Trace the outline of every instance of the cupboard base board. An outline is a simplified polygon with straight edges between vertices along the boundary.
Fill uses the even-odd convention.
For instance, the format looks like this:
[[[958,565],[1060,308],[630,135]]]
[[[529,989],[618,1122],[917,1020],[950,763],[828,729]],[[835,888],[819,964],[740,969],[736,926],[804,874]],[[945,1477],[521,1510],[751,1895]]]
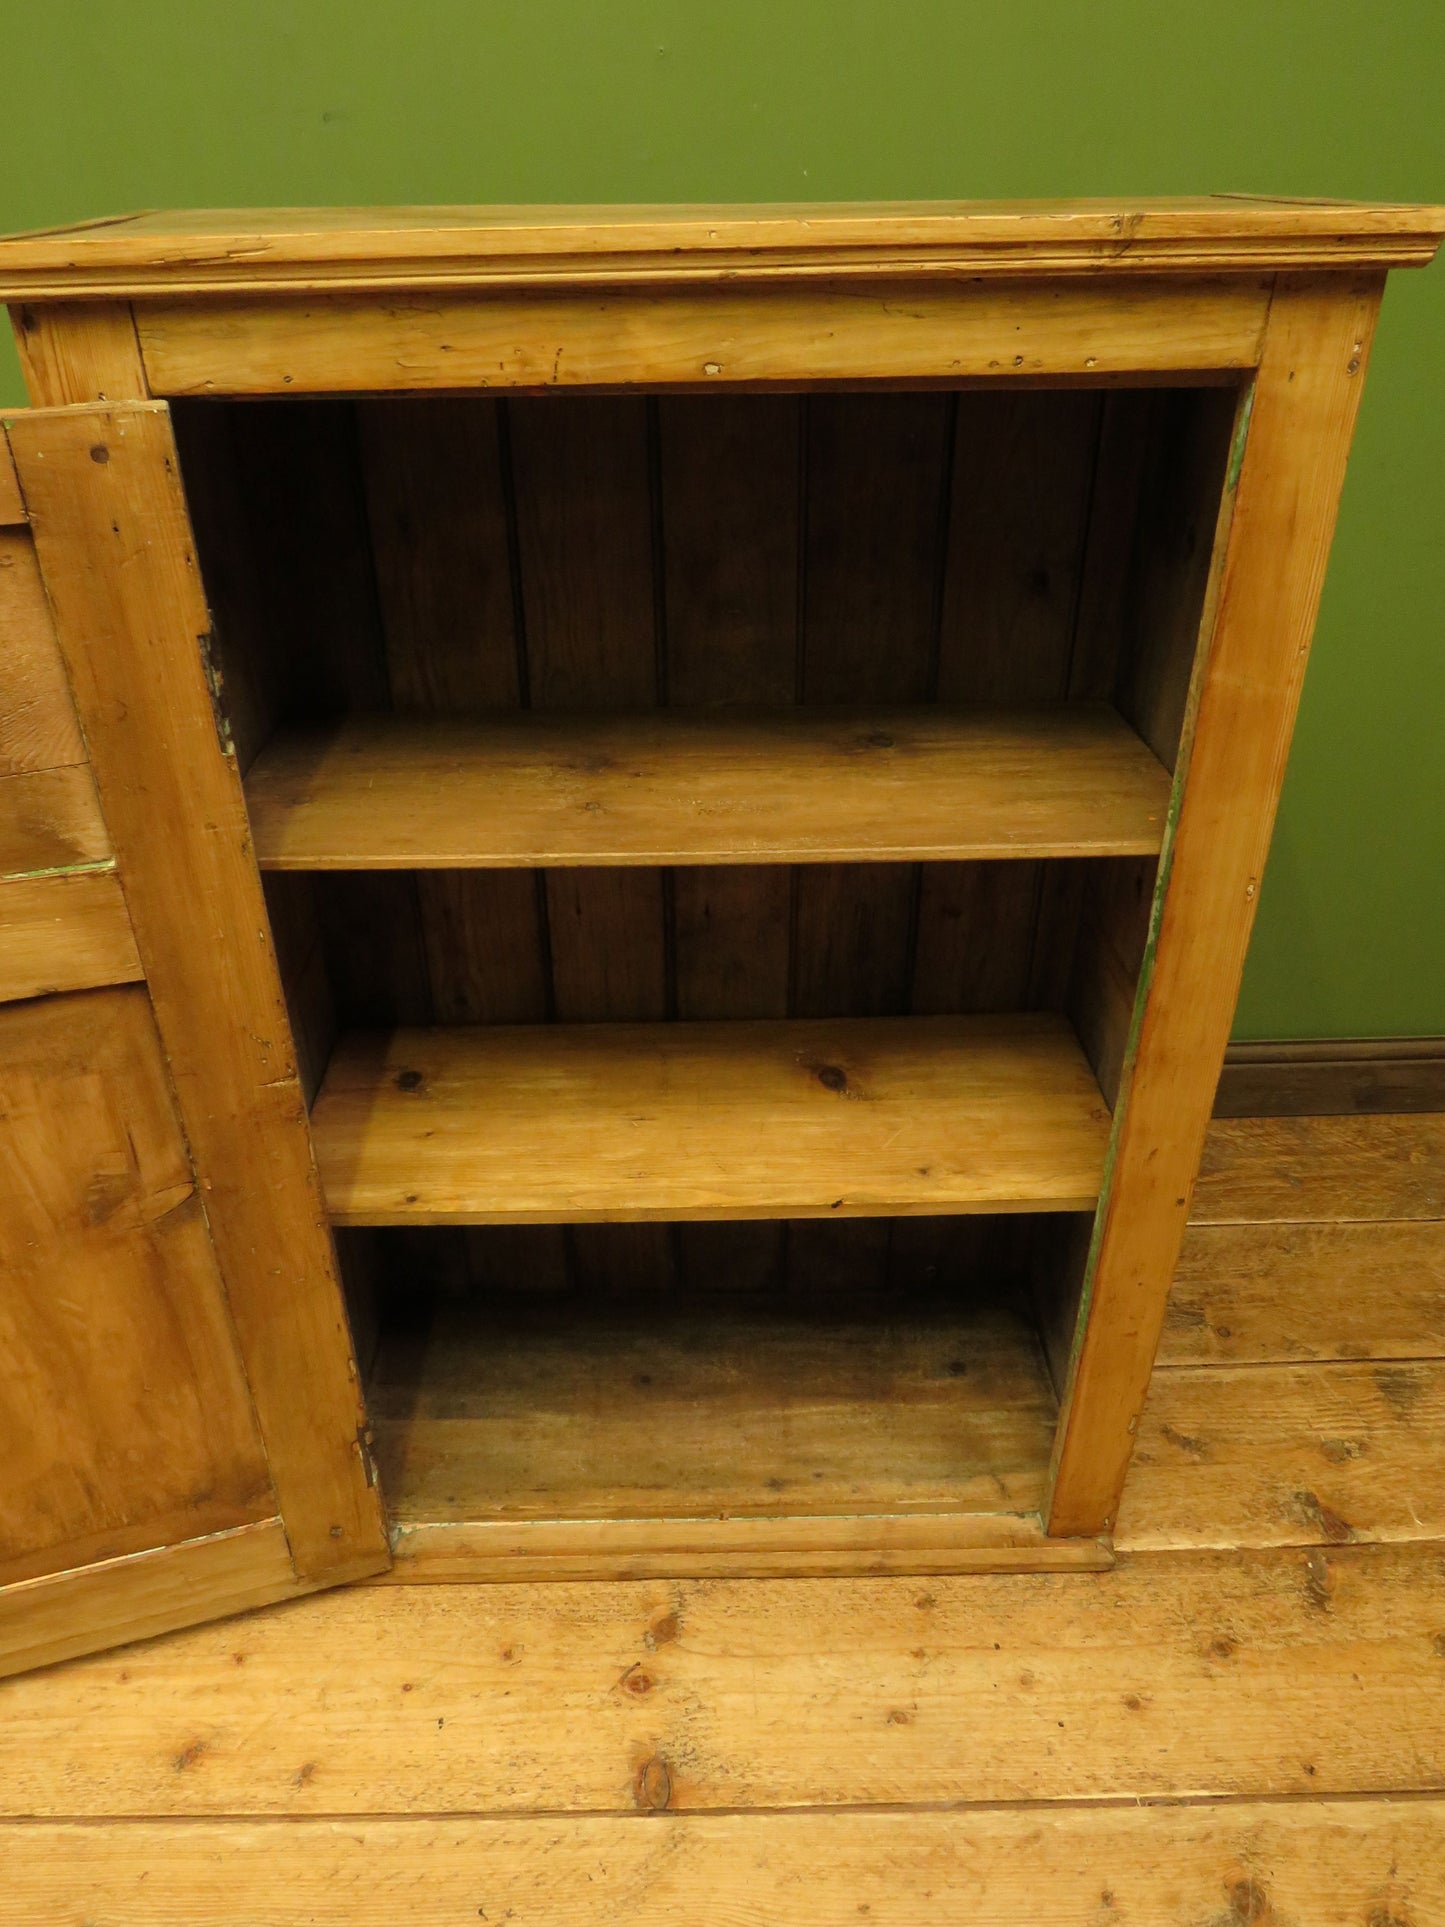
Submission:
[[[1115,1562],[1111,1546],[1099,1539],[1049,1539],[1034,1516],[978,1513],[888,1516],[701,1519],[656,1519],[401,1523],[392,1527],[393,1567],[374,1583],[736,1578],[1109,1570]]]

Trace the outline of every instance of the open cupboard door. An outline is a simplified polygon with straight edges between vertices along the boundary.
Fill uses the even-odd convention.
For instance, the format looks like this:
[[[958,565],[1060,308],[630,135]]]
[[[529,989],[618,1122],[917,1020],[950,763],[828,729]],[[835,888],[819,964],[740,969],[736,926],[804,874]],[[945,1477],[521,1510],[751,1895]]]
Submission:
[[[317,1182],[297,1066],[229,735],[208,681],[206,612],[167,406],[145,402],[29,411],[4,423],[19,485],[6,585],[31,582],[27,607],[0,606],[8,625],[24,622],[23,648],[7,635],[4,707],[37,714],[30,690],[9,687],[49,651],[47,701],[69,729],[69,754],[16,809],[28,836],[42,800],[56,846],[20,851],[25,906],[41,931],[84,935],[53,946],[55,962],[0,987],[0,1054],[7,1071],[0,1125],[0,1255],[7,1277],[0,1336],[8,1367],[0,1391],[0,1672],[18,1671],[379,1571],[390,1561],[332,1243]],[[76,734],[54,652],[59,641],[85,740]],[[65,842],[60,816],[78,809],[94,820]]]

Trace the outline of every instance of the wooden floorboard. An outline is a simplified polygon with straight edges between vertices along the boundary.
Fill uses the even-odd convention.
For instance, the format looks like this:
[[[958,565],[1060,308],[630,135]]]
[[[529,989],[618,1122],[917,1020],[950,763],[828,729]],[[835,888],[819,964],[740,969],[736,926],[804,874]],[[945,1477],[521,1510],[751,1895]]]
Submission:
[[[1392,1362],[1158,1369],[1154,1375],[1115,1535],[1115,1544],[1135,1550],[1188,1546],[1247,1547],[1443,1539],[1445,1530],[1445,1362],[1415,1359]]]
[[[1301,1117],[1213,1120],[1190,1210],[1193,1223],[1445,1220],[1445,1113],[1373,1117]]]
[[[1421,1799],[880,1813],[420,1820],[61,1824],[0,1828],[7,1877],[0,1887],[0,1922],[10,1927],[273,1927],[457,1927],[475,1921],[546,1927],[691,1927],[720,1920],[730,1927],[832,1927],[849,1920],[875,1927],[1097,1927],[1111,1922],[1203,1927],[1424,1927],[1445,1917],[1445,1800]]]
[[[1174,1280],[1158,1362],[1160,1366],[1302,1361],[1309,1359],[1403,1359],[1437,1357],[1445,1353],[1445,1220],[1427,1221],[1192,1225],[1188,1232]]]
[[[1149,1798],[1445,1791],[1445,1548],[1414,1545],[1127,1557],[1108,1575],[986,1575],[948,1579],[784,1580],[350,1588],[7,1683],[0,1690],[0,1816],[577,1813]]]

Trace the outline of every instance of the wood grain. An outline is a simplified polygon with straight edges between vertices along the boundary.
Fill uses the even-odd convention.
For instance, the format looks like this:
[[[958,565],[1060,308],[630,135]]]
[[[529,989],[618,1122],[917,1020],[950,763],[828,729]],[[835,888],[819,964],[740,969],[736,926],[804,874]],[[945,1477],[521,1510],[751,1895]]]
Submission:
[[[84,762],[86,755],[29,530],[0,528],[0,744],[0,777],[42,771]],[[7,445],[4,460],[11,461]]]
[[[1202,679],[1177,830],[1162,859],[1167,882],[1157,916],[1152,974],[1116,1112],[1111,1178],[1086,1282],[1087,1326],[1075,1353],[1058,1442],[1049,1529],[1065,1536],[1106,1528],[1113,1519],[1152,1364],[1228,1034],[1285,764],[1367,355],[1382,288],[1379,277],[1327,283],[1301,276],[1276,291],[1228,528],[1217,601]]]
[[[1053,1394],[1028,1323],[1005,1311],[890,1301],[840,1307],[822,1318],[792,1307],[729,1303],[568,1308],[565,1319],[546,1300],[440,1305],[420,1346],[407,1334],[381,1347],[367,1384],[378,1466],[392,1521],[507,1519],[703,1518],[708,1515],[993,1510],[1026,1512],[1037,1505],[1056,1415]]]
[[[16,1673],[54,1666],[56,1662],[253,1609],[306,1589],[297,1583],[281,1521],[269,1520],[23,1582],[0,1589],[0,1674]]]
[[[1406,1115],[1397,1117],[1294,1117],[1254,1120],[1217,1120],[1209,1126],[1193,1197],[1193,1218],[1200,1223],[1445,1220],[1445,1115]]]
[[[6,1685],[0,1695],[6,1749],[0,1811],[17,1817],[510,1814],[621,1814],[663,1802],[678,1810],[1177,1798],[1181,1793],[1239,1798],[1445,1790],[1445,1671],[1437,1648],[1445,1554],[1418,1544],[1127,1556],[1110,1573],[557,1585],[361,1586]]]
[[[977,1573],[1104,1572],[1115,1563],[1111,1549],[1100,1540],[1046,1538],[1036,1512],[987,1511],[807,1513],[762,1518],[746,1513],[697,1518],[552,1519],[401,1522],[393,1529],[393,1566],[376,1584],[451,1584],[638,1580],[648,1578],[713,1578],[737,1580]]]
[[[1209,1365],[1316,1359],[1398,1359],[1439,1356],[1445,1352],[1445,1221],[1190,1225],[1175,1275],[1159,1351],[1159,1364]]]
[[[1438,1470],[1445,1447],[1445,1364],[1436,1359],[1392,1362],[1160,1369],[1153,1379],[1119,1516],[1114,1542],[1132,1550],[1188,1545],[1247,1546],[1445,1538],[1445,1496]]]
[[[643,386],[688,390],[732,384],[797,385],[878,380],[955,384],[967,380],[1114,380],[1151,373],[1209,375],[1256,366],[1269,304],[1269,278],[1123,280],[1115,277],[1063,283],[922,281],[906,277],[872,286],[637,288],[423,294],[398,291],[385,300],[321,292],[304,300],[231,296],[155,298],[138,310],[141,345],[151,392],[168,396],[304,394]]]
[[[102,816],[90,764],[84,763],[0,777],[0,878],[31,877],[106,865],[111,857],[111,845]]]
[[[0,446],[0,528],[24,525],[27,517],[18,479],[8,445]]]
[[[1125,1807],[996,1808],[984,1811],[656,1816],[649,1825],[616,1816],[292,1821],[198,1820],[183,1828],[152,1820],[42,1823],[0,1831],[13,1870],[0,1899],[0,1921],[23,1927],[40,1918],[61,1927],[229,1927],[243,1917],[249,1927],[390,1927],[402,1913],[417,1927],[445,1927],[508,1907],[533,1927],[610,1927],[623,1909],[633,1927],[689,1927],[722,1911],[741,1927],[827,1927],[856,1914],[878,1927],[911,1927],[924,1916],[942,1927],[1094,1927],[1101,1914],[1144,1923],[1308,1921],[1314,1927],[1429,1920],[1445,1911],[1445,1800],[1194,1803]]]
[[[147,997],[141,989],[113,989],[11,1004],[0,1010],[0,1058],[5,1064],[5,1105],[0,1127],[0,1266],[7,1283],[0,1305],[0,1351],[9,1363],[0,1418],[0,1452],[7,1468],[0,1514],[0,1585],[269,1517],[275,1508],[259,1433]]]
[[[218,735],[198,645],[208,626],[166,409],[143,406],[30,413],[10,423],[11,446],[25,487],[47,589],[90,744],[186,1136],[192,1151],[297,1571],[304,1579],[374,1569],[387,1559],[380,1512],[356,1442],[362,1414],[333,1256],[306,1130],[304,1106],[234,759]]]
[[[329,731],[291,734],[273,742],[247,778],[247,800],[259,863],[269,869],[879,861],[1157,853],[1168,803],[1169,775],[1109,707],[1059,705],[1035,710],[671,711],[632,717],[519,713],[467,721],[356,719]]]
[[[110,867],[44,877],[0,879],[0,1002],[138,980],[142,973],[129,916],[116,872]]]
[[[73,301],[11,308],[15,340],[31,406],[37,408],[105,401],[114,403],[148,398],[150,394],[130,305],[120,301]]]
[[[845,1215],[1086,1208],[1097,1194],[1108,1115],[1066,1023],[1046,1015],[1020,1017],[708,1024],[555,1026],[359,1033],[339,1043],[311,1121],[329,1210],[337,1223],[487,1223]]]
[[[630,206],[354,207],[137,212],[9,238],[0,249],[0,289],[7,300],[23,293],[206,291],[242,284],[263,289],[506,281],[759,279],[836,274],[1058,274],[1417,265],[1430,260],[1445,228],[1445,209],[1231,193],[1191,198],[715,204]]]

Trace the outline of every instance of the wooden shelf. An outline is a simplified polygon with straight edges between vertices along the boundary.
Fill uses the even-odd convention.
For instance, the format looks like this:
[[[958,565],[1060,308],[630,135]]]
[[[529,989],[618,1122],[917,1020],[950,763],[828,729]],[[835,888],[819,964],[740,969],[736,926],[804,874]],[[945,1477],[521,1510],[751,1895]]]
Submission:
[[[600,1306],[528,1298],[524,1278],[517,1293],[442,1301],[421,1331],[412,1296],[401,1329],[384,1330],[366,1391],[383,1491],[393,1523],[842,1514],[859,1512],[1028,1512],[1040,1504],[1058,1407],[1035,1335],[1023,1317],[1000,1307],[875,1300],[845,1307],[719,1297],[704,1306],[639,1300]]]
[[[1171,779],[1162,764],[1111,707],[1091,704],[1017,709],[675,710],[620,716],[516,712],[466,720],[359,716],[324,731],[282,733],[259,757],[246,783],[252,831],[261,868],[301,870],[1017,858],[1154,854],[1161,846]]]
[[[311,1122],[328,1209],[337,1224],[566,1222],[914,1214],[1093,1209],[1100,1188],[1110,1119],[1090,1068],[1066,1020],[1050,1015],[414,1029],[351,1035],[337,1046]]]

